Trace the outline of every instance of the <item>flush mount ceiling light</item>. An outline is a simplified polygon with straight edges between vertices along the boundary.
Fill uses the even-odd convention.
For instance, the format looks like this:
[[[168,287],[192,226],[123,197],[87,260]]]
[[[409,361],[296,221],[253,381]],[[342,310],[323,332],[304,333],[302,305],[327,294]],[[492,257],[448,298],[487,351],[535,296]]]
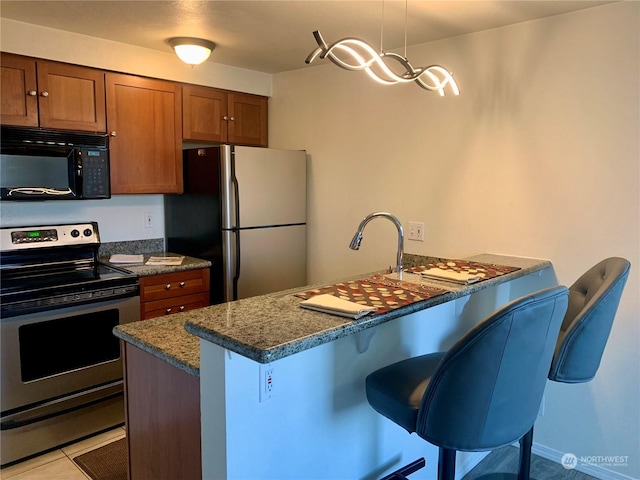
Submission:
[[[384,19],[384,0],[383,1],[383,19],[381,29],[381,39],[380,54],[369,43],[357,38],[345,38],[327,45],[319,31],[312,32],[319,47],[310,53],[305,62],[309,64],[318,57],[322,59],[327,58],[340,68],[352,71],[364,71],[376,82],[387,85],[410,82],[415,82],[424,89],[431,91],[438,91],[441,96],[445,96],[445,87],[449,86],[451,91],[455,95],[459,95],[459,89],[451,73],[443,67],[438,65],[414,68],[406,58],[407,40],[407,0],[405,0],[405,56],[389,52],[384,52],[382,44]],[[399,73],[391,67],[400,67]]]
[[[208,59],[211,53],[216,47],[215,43],[207,40],[188,37],[177,37],[166,40],[175,51],[178,57],[184,62],[191,65],[197,65],[202,63]]]

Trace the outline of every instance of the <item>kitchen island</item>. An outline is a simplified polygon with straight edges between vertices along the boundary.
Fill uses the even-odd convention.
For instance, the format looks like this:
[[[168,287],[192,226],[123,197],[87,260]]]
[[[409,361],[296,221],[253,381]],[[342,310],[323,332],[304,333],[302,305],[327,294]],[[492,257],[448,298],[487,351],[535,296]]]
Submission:
[[[512,299],[556,283],[549,261],[496,255],[478,255],[465,260],[514,267],[518,270],[468,285],[423,279],[418,275],[404,273],[402,281],[443,289],[444,293],[379,314],[354,320],[300,308],[297,294],[323,286],[319,285],[216,305],[158,320],[155,329],[164,329],[160,336],[145,322],[116,327],[117,336],[153,355],[192,375],[199,374],[202,441],[202,478],[234,479],[375,478],[421,456],[427,457],[428,467],[421,472],[424,477],[434,477],[438,450],[386,420],[370,408],[365,398],[364,381],[367,374],[383,366],[408,357],[447,349],[463,334],[486,315]],[[185,338],[190,350],[197,336],[201,342],[199,359],[174,350],[168,356],[162,342],[176,343],[174,338]],[[443,260],[406,254],[405,268]],[[479,460],[477,453],[459,458],[471,466]],[[172,329],[181,330],[187,330],[176,337],[169,333]]]

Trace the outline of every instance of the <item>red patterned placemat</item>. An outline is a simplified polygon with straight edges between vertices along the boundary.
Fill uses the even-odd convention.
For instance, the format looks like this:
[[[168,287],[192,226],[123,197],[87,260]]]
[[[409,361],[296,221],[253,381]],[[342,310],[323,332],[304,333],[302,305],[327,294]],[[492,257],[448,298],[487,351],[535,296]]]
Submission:
[[[443,270],[449,270],[461,273],[466,273],[479,276],[481,281],[497,277],[509,273],[520,270],[520,267],[513,267],[501,265],[460,260],[450,260],[445,262],[438,262],[416,267],[406,269],[407,272],[418,273],[433,268],[439,268]]]
[[[363,305],[376,307],[377,311],[371,315],[379,314],[446,293],[444,289],[407,282],[400,280],[390,279],[381,275],[376,275],[366,279],[356,280],[324,286],[319,288],[295,294],[295,296],[305,299],[321,294],[330,294],[342,299]]]

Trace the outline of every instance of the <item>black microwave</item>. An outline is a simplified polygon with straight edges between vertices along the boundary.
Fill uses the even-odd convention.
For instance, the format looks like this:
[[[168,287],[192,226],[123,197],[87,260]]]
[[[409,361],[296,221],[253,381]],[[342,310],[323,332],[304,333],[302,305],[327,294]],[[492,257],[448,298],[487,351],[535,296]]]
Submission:
[[[110,176],[108,142],[108,137],[103,134],[18,127],[2,126],[0,133],[0,200],[71,200],[104,199],[110,198]]]

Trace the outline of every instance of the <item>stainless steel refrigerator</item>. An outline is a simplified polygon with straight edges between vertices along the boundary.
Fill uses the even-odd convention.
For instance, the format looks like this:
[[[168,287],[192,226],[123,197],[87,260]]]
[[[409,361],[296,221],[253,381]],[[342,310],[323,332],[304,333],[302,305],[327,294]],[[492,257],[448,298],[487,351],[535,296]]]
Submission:
[[[183,151],[184,193],[179,195],[164,195],[166,247],[168,251],[187,255],[211,261],[211,304],[220,303],[306,285],[306,152],[252,147],[222,145],[203,148],[192,148]]]

